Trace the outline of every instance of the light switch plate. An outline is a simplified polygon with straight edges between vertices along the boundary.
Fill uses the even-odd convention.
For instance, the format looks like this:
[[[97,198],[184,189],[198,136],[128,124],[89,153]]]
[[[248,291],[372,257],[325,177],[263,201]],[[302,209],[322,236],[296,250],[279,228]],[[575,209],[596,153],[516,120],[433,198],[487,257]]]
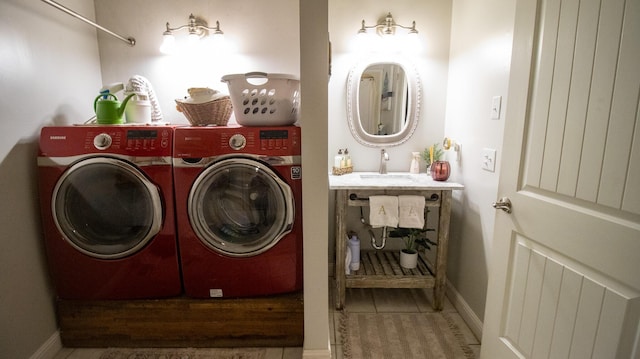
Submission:
[[[497,150],[493,149],[484,148],[482,152],[482,169],[487,170],[485,171],[495,172],[496,151]]]
[[[497,120],[500,119],[501,111],[501,96],[495,96],[492,98],[491,115],[491,119]]]

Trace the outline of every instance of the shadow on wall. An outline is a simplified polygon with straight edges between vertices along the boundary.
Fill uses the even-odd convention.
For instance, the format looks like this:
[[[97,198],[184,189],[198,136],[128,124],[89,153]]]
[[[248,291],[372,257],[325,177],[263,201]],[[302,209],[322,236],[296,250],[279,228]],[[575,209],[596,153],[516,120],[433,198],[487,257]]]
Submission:
[[[0,260],[1,266],[8,265],[6,261],[24,263],[38,263],[43,265],[33,266],[29,264],[28,272],[37,273],[41,268],[43,276],[48,277],[46,266],[46,259],[40,219],[40,207],[38,191],[37,163],[38,139],[30,139],[26,141],[17,143],[7,155],[0,165],[0,185],[4,193],[3,200],[0,204],[0,226],[3,230],[5,238],[2,243],[3,252],[6,254],[11,252],[15,255]],[[28,250],[29,259],[15,256],[24,250]],[[24,264],[15,267],[6,273],[14,272]]]
[[[95,114],[93,110],[93,104],[90,104],[91,108],[91,112],[87,115],[82,115],[77,112],[77,106],[73,106],[66,104],[62,104],[56,108],[55,113],[52,118],[52,122],[44,125],[49,126],[67,126],[80,124],[84,124],[91,120]],[[39,129],[37,135],[39,136],[40,130]],[[38,141],[38,136],[36,142]]]
[[[459,290],[474,285],[475,289],[468,289],[462,296],[467,296],[471,293],[476,293],[480,296],[474,300],[483,300],[486,295],[486,285],[488,278],[488,265],[486,261],[485,243],[490,240],[483,237],[482,220],[481,215],[482,209],[475,204],[469,203],[467,194],[463,191],[459,191],[459,193],[455,193],[452,202],[451,225],[450,230],[447,273],[448,280]],[[477,273],[475,285],[471,283],[459,283],[462,277],[461,268],[469,269],[470,264]],[[484,308],[472,308],[482,321]],[[472,263],[464,263],[471,260],[475,261]],[[489,207],[483,211],[493,210]]]
[[[37,140],[29,139],[17,143],[9,152],[0,165],[0,185],[3,195],[0,205],[0,227],[3,231],[0,243],[0,292],[7,295],[0,295],[0,317],[6,325],[0,328],[0,349],[27,350],[36,348],[49,338],[57,326],[55,317],[53,288],[49,279],[40,219],[40,211],[37,181],[37,165],[36,160],[38,145]],[[14,351],[11,357],[27,357],[33,353],[20,353]]]

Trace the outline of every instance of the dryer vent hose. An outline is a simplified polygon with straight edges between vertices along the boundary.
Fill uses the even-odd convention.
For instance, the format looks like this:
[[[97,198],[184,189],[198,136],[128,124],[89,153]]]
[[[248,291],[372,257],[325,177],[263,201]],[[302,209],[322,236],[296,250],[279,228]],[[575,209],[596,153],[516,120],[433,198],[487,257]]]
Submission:
[[[135,75],[130,78],[125,90],[125,91],[129,93],[136,92],[146,93],[152,108],[151,118],[153,122],[159,121],[163,121],[163,116],[156,95],[150,82],[144,77],[139,75]]]

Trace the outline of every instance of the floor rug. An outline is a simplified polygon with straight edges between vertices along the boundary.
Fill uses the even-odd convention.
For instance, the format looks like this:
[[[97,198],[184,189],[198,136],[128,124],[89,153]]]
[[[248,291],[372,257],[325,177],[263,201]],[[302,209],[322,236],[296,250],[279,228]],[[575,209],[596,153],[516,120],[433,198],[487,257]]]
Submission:
[[[267,350],[261,348],[209,348],[205,349],[185,348],[173,348],[169,349],[161,348],[109,348],[100,357],[100,359],[264,359]]]
[[[376,359],[380,358],[389,359],[395,358],[402,359],[416,358],[425,359],[466,359],[475,357],[471,348],[465,343],[463,335],[451,317],[446,313],[441,312],[427,313],[349,313],[345,311],[341,318],[340,328],[343,341],[343,354],[346,359]]]

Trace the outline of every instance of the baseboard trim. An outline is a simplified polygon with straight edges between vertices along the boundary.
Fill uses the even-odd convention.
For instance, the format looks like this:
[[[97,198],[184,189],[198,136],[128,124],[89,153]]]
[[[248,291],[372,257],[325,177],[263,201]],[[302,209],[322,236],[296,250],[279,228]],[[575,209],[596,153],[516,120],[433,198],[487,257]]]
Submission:
[[[54,358],[59,351],[62,350],[63,346],[61,340],[60,333],[57,329],[49,338],[48,340],[44,342],[36,352],[30,356],[30,359],[50,359]]]
[[[447,296],[452,304],[456,309],[478,340],[481,340],[482,336],[482,331],[483,323],[470,307],[461,295],[452,284],[448,279],[447,282]]]
[[[331,359],[331,351],[329,350],[310,350],[304,349],[302,358],[305,359]]]

